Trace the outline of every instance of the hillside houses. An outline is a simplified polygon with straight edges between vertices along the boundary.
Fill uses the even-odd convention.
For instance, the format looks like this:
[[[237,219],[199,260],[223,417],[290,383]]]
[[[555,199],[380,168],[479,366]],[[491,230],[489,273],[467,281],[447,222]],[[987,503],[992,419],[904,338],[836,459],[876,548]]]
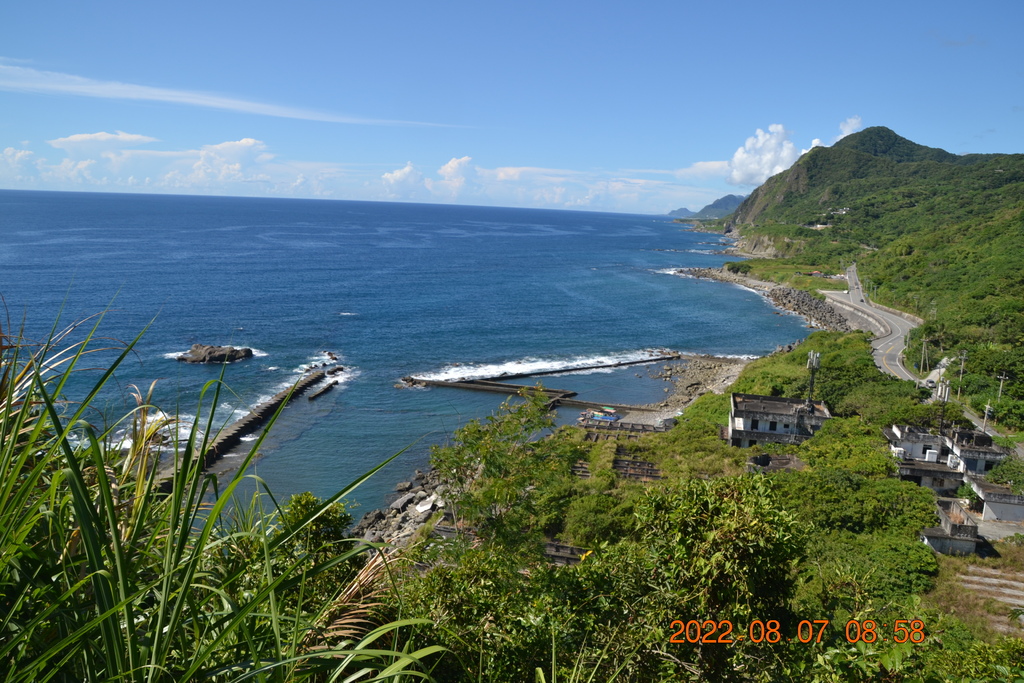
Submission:
[[[990,435],[976,430],[954,430],[948,435],[940,435],[908,425],[895,425],[882,430],[898,463],[900,478],[930,488],[941,496],[954,496],[961,485],[968,484],[982,503],[982,519],[986,521],[1024,521],[1024,496],[1016,495],[1007,487],[990,482],[985,477],[999,462],[1010,456],[1010,451],[994,444]]]

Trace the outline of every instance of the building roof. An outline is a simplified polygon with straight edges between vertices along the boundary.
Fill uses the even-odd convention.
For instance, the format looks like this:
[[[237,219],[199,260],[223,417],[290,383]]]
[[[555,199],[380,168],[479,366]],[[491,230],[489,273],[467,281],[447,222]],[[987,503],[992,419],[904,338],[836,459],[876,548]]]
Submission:
[[[795,417],[799,414],[810,415],[827,418],[831,416],[823,401],[812,401],[813,412],[807,413],[807,400],[778,397],[733,393],[731,397],[733,411],[745,411]]]
[[[983,432],[976,430],[957,430],[953,432],[953,437],[950,441],[963,450],[987,453],[998,455],[1009,455],[1009,450],[995,445],[994,444],[991,436]]]
[[[883,428],[883,432],[887,434],[891,433],[896,437],[902,440],[911,441],[940,440],[941,436],[929,429],[910,425],[893,424],[890,428]]]

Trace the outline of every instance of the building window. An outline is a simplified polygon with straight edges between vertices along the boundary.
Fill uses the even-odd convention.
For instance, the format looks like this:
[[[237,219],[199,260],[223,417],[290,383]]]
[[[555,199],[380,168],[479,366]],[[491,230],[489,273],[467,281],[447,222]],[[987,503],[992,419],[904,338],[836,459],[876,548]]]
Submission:
[[[786,423],[784,423],[783,427],[784,431],[786,431],[788,432],[790,428],[790,424]]]
[[[777,431],[777,422],[775,421],[770,421],[769,426],[769,431]]]
[[[751,430],[755,430],[755,431],[759,429],[759,420],[757,419],[752,419],[751,422]]]
[[[756,446],[757,442],[756,440],[751,439],[749,442],[748,447],[751,447]]]

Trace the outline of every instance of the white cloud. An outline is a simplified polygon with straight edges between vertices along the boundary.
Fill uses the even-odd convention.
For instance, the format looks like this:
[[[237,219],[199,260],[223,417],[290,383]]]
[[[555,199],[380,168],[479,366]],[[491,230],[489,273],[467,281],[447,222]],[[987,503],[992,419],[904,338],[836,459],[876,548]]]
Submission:
[[[837,141],[860,130],[862,126],[862,120],[859,114],[846,119],[839,126],[841,133],[836,139],[835,141]]]
[[[30,160],[34,153],[28,150],[19,150],[12,147],[8,147],[3,150],[3,160],[10,168],[18,168],[24,163]]]
[[[182,149],[158,149],[167,145],[143,133],[119,131],[78,133],[49,140],[47,149],[58,154],[56,159],[40,158],[40,151],[8,147],[0,159],[0,186],[51,189],[86,189],[256,196],[332,197],[365,200],[458,202],[498,206],[567,208],[644,213],[663,213],[681,206],[702,206],[726,192],[686,183],[687,178],[723,177],[730,170],[726,162],[700,162],[682,170],[636,171],[577,170],[531,166],[483,166],[469,155],[451,157],[427,173],[422,162],[387,168],[282,159],[261,139],[245,137]]]
[[[757,128],[755,135],[748,138],[743,146],[737,149],[730,162],[729,182],[738,185],[759,185],[771,176],[789,168],[801,154],[789,139],[790,133],[780,124],[771,124],[767,132]]]
[[[197,153],[197,157],[186,174],[174,169],[163,177],[163,182],[176,187],[197,187],[245,182],[270,182],[270,176],[259,168],[266,146],[263,142],[252,138],[238,140],[203,146]]]
[[[76,134],[65,137],[47,141],[50,146],[64,151],[73,158],[94,157],[117,149],[136,146],[156,141],[158,139],[143,135],[126,133],[122,131],[117,131],[113,134],[105,132]]]
[[[375,119],[345,116],[292,107],[257,102],[209,93],[163,88],[113,81],[102,81],[74,75],[0,63],[0,90],[18,92],[58,94],[108,99],[154,101],[274,117],[349,124],[435,126],[444,125],[410,121]]]
[[[60,186],[89,184],[96,185],[106,185],[106,179],[94,177],[91,171],[97,161],[91,159],[83,160],[66,159],[55,165],[45,165],[41,163],[39,174],[42,181]]]
[[[419,198],[424,193],[423,176],[410,161],[402,168],[382,174],[381,179],[385,189],[385,197],[393,199],[402,199],[407,200]]]
[[[35,176],[35,171],[33,161],[34,153],[29,150],[6,147],[0,157],[0,179],[16,184],[31,182]]]
[[[458,200],[466,189],[467,185],[475,180],[476,170],[471,164],[472,159],[467,155],[460,158],[454,157],[436,171],[441,176],[441,180],[427,178],[425,182],[426,188],[434,195],[443,199]]]
[[[686,168],[674,170],[673,175],[678,179],[699,179],[724,176],[730,171],[730,163],[727,161],[707,161],[705,162],[697,162]]]

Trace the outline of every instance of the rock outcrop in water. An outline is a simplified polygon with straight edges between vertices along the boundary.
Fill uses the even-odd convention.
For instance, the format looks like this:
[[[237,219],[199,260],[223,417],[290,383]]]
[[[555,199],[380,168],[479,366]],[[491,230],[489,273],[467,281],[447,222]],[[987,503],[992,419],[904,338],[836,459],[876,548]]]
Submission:
[[[199,344],[193,344],[190,350],[186,353],[177,357],[178,361],[190,363],[218,363],[231,362],[251,358],[253,354],[253,350],[247,347],[215,346]]]

